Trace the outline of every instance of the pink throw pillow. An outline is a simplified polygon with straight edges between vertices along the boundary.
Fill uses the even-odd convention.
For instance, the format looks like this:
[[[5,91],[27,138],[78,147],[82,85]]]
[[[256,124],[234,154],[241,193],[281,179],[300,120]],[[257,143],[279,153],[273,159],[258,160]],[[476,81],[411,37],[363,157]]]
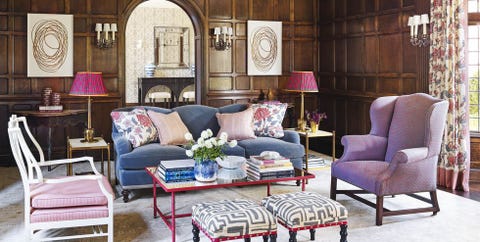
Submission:
[[[157,135],[157,130],[148,116],[146,110],[137,108],[129,112],[119,112],[115,111],[110,114],[112,118],[114,124],[117,130],[125,135],[134,148],[141,146],[148,143],[156,141]]]
[[[188,143],[185,138],[185,134],[189,132],[188,128],[184,124],[179,115],[178,112],[174,112],[167,114],[159,113],[149,110],[148,114],[157,129],[159,136],[160,144],[165,145],[179,145]]]
[[[253,122],[253,109],[249,108],[243,111],[235,113],[217,113],[216,115],[220,128],[218,136],[223,132],[227,132],[229,140],[241,140],[253,138],[256,138],[255,133],[254,135],[252,120]]]

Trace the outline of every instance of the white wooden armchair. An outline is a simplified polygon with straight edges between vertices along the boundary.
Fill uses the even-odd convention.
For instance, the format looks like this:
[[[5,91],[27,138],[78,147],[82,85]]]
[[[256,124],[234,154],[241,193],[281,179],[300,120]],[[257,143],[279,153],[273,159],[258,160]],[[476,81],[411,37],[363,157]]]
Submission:
[[[89,237],[107,236],[109,242],[113,242],[113,191],[107,179],[96,170],[92,157],[84,157],[72,159],[45,161],[42,149],[29,130],[25,117],[19,117],[11,115],[8,125],[8,131],[11,148],[20,173],[24,188],[25,224],[25,240],[44,241],[62,240]],[[44,178],[41,167],[73,163],[88,160],[94,175],[88,175],[53,178]],[[38,232],[43,230],[82,227],[90,227],[94,228],[92,233],[48,237],[50,233],[43,233],[40,237]],[[26,133],[40,155],[38,162],[31,151],[23,133]],[[107,227],[106,233],[101,229],[106,225]]]

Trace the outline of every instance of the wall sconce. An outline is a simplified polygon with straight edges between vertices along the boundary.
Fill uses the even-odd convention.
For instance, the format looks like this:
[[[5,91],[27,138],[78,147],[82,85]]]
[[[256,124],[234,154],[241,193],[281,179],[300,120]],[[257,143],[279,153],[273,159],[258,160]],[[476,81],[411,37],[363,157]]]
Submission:
[[[427,24],[429,24],[429,18],[428,14],[421,14],[423,15],[418,15],[410,16],[408,20],[408,26],[410,26],[410,41],[412,45],[420,47],[429,45],[429,34],[427,31]],[[422,25],[423,27],[422,35],[420,36],[418,32],[419,25]]]
[[[214,46],[216,50],[227,50],[231,48],[232,44],[233,29],[230,27],[222,26],[224,27],[216,27],[213,29],[214,41],[213,47]]]
[[[96,37],[96,46],[99,48],[112,48],[116,41],[115,34],[118,30],[117,29],[117,24],[115,23],[104,23],[102,29],[102,23],[96,23],[95,30],[97,34]],[[110,35],[109,33],[111,33],[111,37]]]

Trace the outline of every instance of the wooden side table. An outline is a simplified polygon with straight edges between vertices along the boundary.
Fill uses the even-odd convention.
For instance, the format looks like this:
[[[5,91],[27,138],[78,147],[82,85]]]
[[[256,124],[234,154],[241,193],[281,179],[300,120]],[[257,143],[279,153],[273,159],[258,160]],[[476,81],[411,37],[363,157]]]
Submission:
[[[111,181],[111,176],[110,153],[110,143],[108,143],[101,137],[95,137],[99,141],[91,143],[85,142],[81,142],[82,138],[77,138],[71,139],[67,136],[67,157],[72,158],[73,151],[79,151],[84,150],[82,151],[93,150],[101,150],[101,158],[102,156],[101,165],[101,173],[104,174],[104,151],[107,150],[107,176],[110,183]],[[67,175],[69,176],[73,175],[73,169],[72,164],[68,164],[67,169]]]

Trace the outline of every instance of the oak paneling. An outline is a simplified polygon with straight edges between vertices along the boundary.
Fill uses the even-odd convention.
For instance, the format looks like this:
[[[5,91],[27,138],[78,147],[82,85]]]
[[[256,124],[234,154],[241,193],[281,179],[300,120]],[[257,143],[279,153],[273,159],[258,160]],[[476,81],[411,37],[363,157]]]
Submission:
[[[294,7],[295,21],[312,22],[314,21],[314,14],[315,8],[313,8],[311,4],[313,2],[310,0],[295,0],[294,3]]]
[[[402,57],[401,52],[398,51],[398,48],[393,48],[397,46],[402,46],[402,38],[401,40],[402,34],[396,34],[394,35],[385,35],[379,37],[379,51],[380,55],[379,62],[379,72],[390,73],[400,73],[402,69]]]
[[[247,76],[237,76],[235,79],[235,88],[238,90],[249,90],[250,88],[250,78]]]
[[[65,8],[64,1],[65,0],[49,0],[49,4],[45,4],[45,0],[31,0],[30,3],[30,10],[28,10],[32,12],[43,13],[50,13],[54,14],[63,13]]]
[[[256,1],[251,1],[253,4],[252,9],[249,11],[252,11],[252,20],[273,20],[274,18],[274,13],[273,8],[275,0],[254,0]]]
[[[90,0],[91,8],[91,12],[94,14],[103,14],[101,15],[109,14],[113,15],[117,14],[117,0],[104,0],[100,1]]]
[[[230,0],[223,1],[213,0],[209,0],[209,17],[211,18],[224,19],[231,19],[233,11],[232,10],[232,1]]]
[[[7,30],[8,26],[8,16],[0,16],[0,31],[4,31]]]
[[[247,20],[248,18],[248,1],[242,0],[234,0],[235,2],[235,9],[236,19],[243,20]]]
[[[231,90],[233,89],[232,78],[230,77],[211,77],[209,80],[209,90],[212,91],[222,91]]]
[[[379,7],[379,10],[385,10],[396,9],[400,7],[401,1],[402,0],[383,0],[378,2],[380,3]]]
[[[294,52],[294,70],[314,70],[314,42],[312,41],[295,41]]]
[[[26,36],[14,36],[14,41],[13,45],[14,53],[13,63],[14,65],[14,74],[21,75],[25,75],[27,71],[27,59],[26,40]]]
[[[8,79],[4,78],[0,78],[0,95],[6,95],[8,92]]]
[[[236,73],[239,73],[244,74],[247,72],[246,57],[246,53],[247,48],[246,44],[246,40],[236,40],[235,43],[235,69]]]
[[[2,35],[0,35],[0,75],[3,74],[7,74],[8,72],[8,36]]]

